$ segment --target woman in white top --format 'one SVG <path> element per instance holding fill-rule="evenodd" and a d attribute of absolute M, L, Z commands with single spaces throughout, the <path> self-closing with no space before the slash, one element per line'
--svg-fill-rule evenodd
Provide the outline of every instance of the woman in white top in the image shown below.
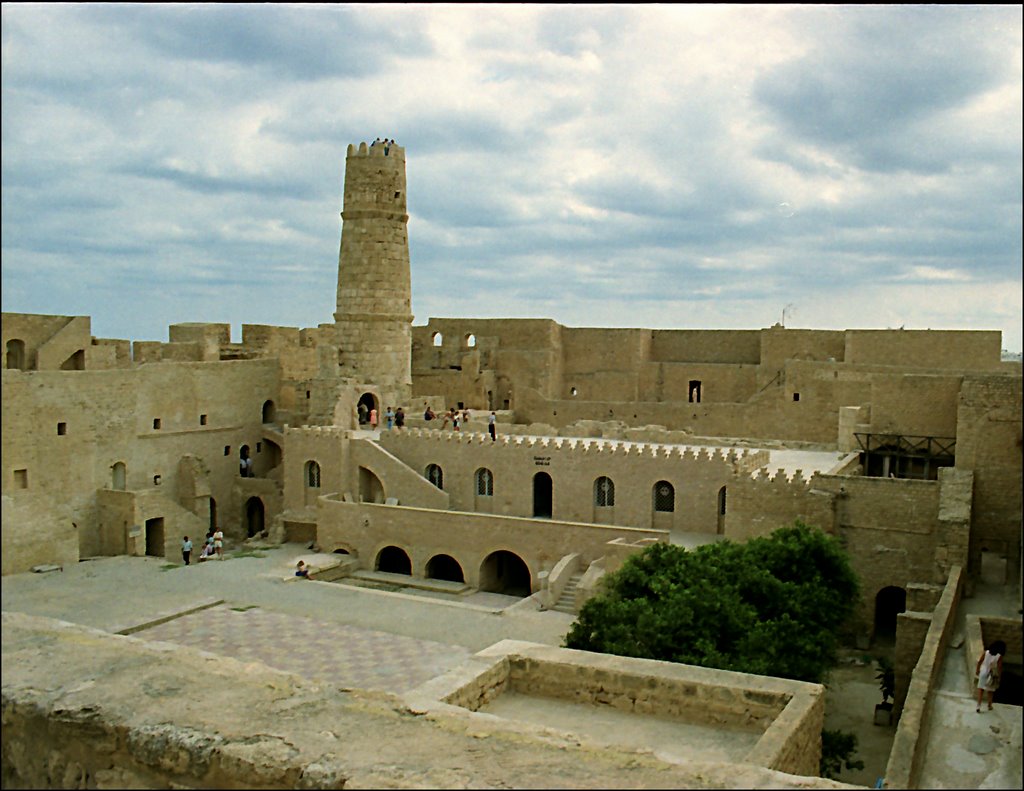
<path fill-rule="evenodd" d="M 977 686 L 977 712 L 981 712 L 981 705 L 984 693 L 988 692 L 988 710 L 992 710 L 994 693 L 999 686 L 1002 670 L 1003 656 L 1006 650 L 1005 642 L 998 640 L 993 642 L 979 658 L 976 668 L 976 673 L 978 677 Z"/>

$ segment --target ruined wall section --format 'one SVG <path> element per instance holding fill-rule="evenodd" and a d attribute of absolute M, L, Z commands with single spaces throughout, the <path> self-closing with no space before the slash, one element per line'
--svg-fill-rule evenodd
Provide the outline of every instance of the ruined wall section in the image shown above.
<path fill-rule="evenodd" d="M 1006 555 L 1008 582 L 1018 581 L 1020 573 L 1020 536 L 1022 517 L 1022 379 L 1018 370 L 1017 375 L 965 376 L 957 407 L 957 427 L 956 468 L 974 472 L 974 494 L 972 514 L 969 572 L 976 575 L 980 569 L 980 556 L 983 549 Z"/>
<path fill-rule="evenodd" d="M 116 367 L 116 352 L 107 346 L 94 344 L 91 335 L 91 319 L 87 316 L 61 316 L 4 312 L 2 316 L 2 330 L 5 353 L 4 367 L 28 371 L 35 370 L 82 370 L 105 369 Z M 12 354 L 12 345 L 18 348 Z"/>

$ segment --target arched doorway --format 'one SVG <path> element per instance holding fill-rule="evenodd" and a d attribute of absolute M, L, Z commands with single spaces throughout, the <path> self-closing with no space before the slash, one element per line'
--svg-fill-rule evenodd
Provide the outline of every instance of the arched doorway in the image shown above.
<path fill-rule="evenodd" d="M 526 563 L 515 553 L 505 550 L 499 550 L 488 555 L 481 565 L 479 589 L 483 591 L 500 593 L 513 596 L 527 597 L 531 595 L 532 591 L 530 571 Z"/>
<path fill-rule="evenodd" d="M 379 417 L 380 411 L 377 404 L 377 400 L 373 393 L 367 392 L 358 398 L 357 407 L 358 421 L 360 425 L 369 423 L 369 417 L 371 410 L 377 410 Z"/>
<path fill-rule="evenodd" d="M 9 370 L 25 370 L 25 342 L 19 339 L 12 339 L 7 342 L 6 347 L 6 368 Z"/>
<path fill-rule="evenodd" d="M 264 529 L 265 510 L 261 498 L 253 496 L 246 502 L 246 513 L 247 535 L 251 538 L 262 533 Z"/>
<path fill-rule="evenodd" d="M 551 476 L 544 472 L 539 472 L 535 474 L 533 481 L 533 518 L 551 518 L 553 511 L 552 505 L 553 493 L 553 488 Z"/>
<path fill-rule="evenodd" d="M 875 597 L 874 639 L 890 642 L 895 640 L 898 614 L 906 611 L 906 589 L 894 586 L 889 586 L 880 590 Z"/>
<path fill-rule="evenodd" d="M 276 415 L 276 409 L 273 400 L 268 400 L 264 402 L 262 409 L 262 424 L 270 424 L 274 423 Z"/>
<path fill-rule="evenodd" d="M 253 477 L 253 470 L 252 472 L 253 461 L 250 454 L 250 447 L 246 444 L 241 446 L 239 453 L 240 475 L 242 477 Z"/>
<path fill-rule="evenodd" d="M 408 554 L 401 548 L 394 546 L 389 546 L 382 549 L 378 554 L 375 565 L 375 570 L 377 571 L 407 575 L 411 576 L 412 570 L 411 562 Z"/>
<path fill-rule="evenodd" d="M 376 503 L 385 503 L 385 497 L 383 485 L 377 476 L 367 468 L 359 466 L 359 496 L 361 502 Z"/>
<path fill-rule="evenodd" d="M 430 579 L 437 579 L 464 583 L 465 579 L 462 567 L 451 555 L 439 554 L 431 558 L 428 562 L 426 568 L 426 577 Z"/>

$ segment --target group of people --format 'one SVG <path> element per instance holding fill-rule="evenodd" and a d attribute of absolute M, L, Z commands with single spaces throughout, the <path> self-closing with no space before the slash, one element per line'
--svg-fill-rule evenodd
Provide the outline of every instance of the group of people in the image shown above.
<path fill-rule="evenodd" d="M 376 407 L 367 408 L 366 404 L 360 403 L 357 407 L 358 416 L 357 418 L 360 425 L 369 425 L 371 431 L 377 430 L 379 420 L 379 416 Z M 394 428 L 400 429 L 404 427 L 405 419 L 405 413 L 401 407 L 395 410 L 389 405 L 384 415 L 386 429 L 390 431 Z"/>
<path fill-rule="evenodd" d="M 469 422 L 470 417 L 470 413 L 468 409 L 464 409 L 460 412 L 454 407 L 450 407 L 443 417 L 442 429 L 446 428 L 451 421 L 454 431 L 460 431 L 461 426 Z M 496 414 L 493 410 L 488 417 L 488 431 L 492 441 L 496 441 Z M 423 419 L 428 422 L 437 419 L 437 415 L 431 408 L 428 402 L 424 402 L 424 408 Z"/>
<path fill-rule="evenodd" d="M 215 529 L 211 527 L 207 534 L 202 551 L 198 559 L 201 562 L 217 557 L 219 560 L 223 560 L 223 549 L 224 533 L 219 529 Z M 189 567 L 193 548 L 193 543 L 186 534 L 182 542 L 182 557 L 185 565 Z"/>
<path fill-rule="evenodd" d="M 396 145 L 394 139 L 390 139 L 390 140 L 386 138 L 382 140 L 379 136 L 370 144 L 371 148 L 380 145 L 384 146 L 384 154 L 388 155 L 390 146 Z"/>

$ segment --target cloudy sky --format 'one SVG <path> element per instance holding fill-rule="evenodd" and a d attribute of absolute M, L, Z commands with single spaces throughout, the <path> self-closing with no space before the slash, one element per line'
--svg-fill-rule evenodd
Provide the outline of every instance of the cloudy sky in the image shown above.
<path fill-rule="evenodd" d="M 1020 352 L 1022 313 L 1022 14 L 1019 6 L 339 5 L 2 5 L 2 310 L 91 315 L 96 336 L 166 341 L 168 324 L 190 321 L 230 322 L 237 341 L 242 323 L 309 327 L 333 320 L 345 146 L 386 135 L 406 147 L 415 324 L 432 317 L 547 317 L 566 325 L 665 328 L 762 328 L 784 319 L 788 327 L 1000 329 L 1004 348 Z"/>

